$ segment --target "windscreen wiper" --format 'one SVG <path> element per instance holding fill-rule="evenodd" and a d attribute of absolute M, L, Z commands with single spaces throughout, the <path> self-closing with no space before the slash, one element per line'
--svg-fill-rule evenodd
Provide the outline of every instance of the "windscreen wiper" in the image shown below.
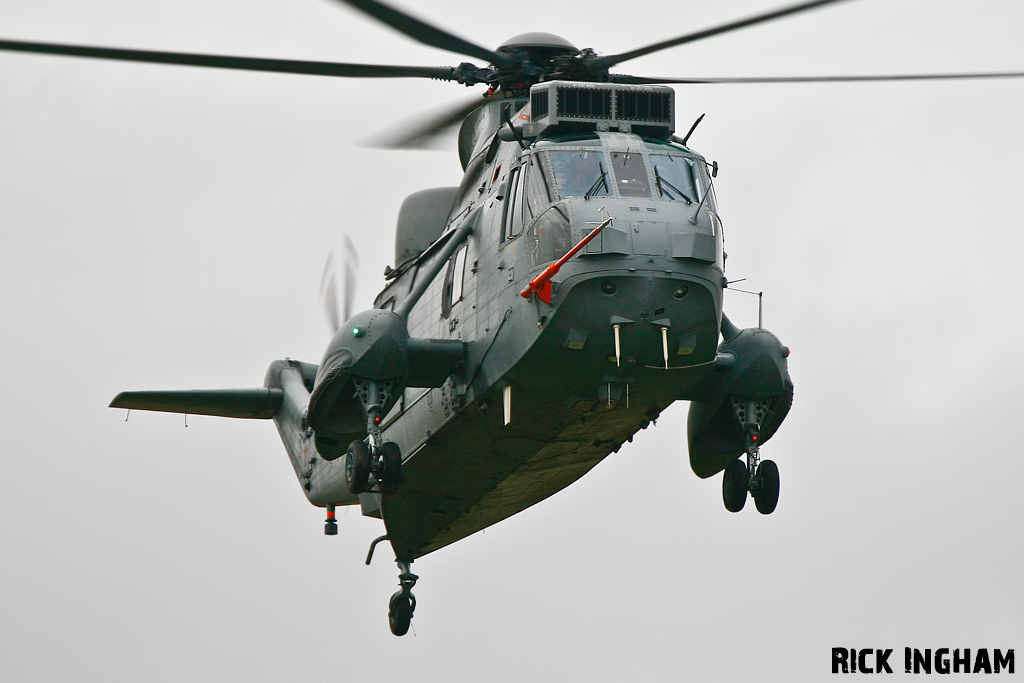
<path fill-rule="evenodd" d="M 603 164 L 599 163 L 600 175 L 590 187 L 584 196 L 584 199 L 587 200 L 598 191 L 598 186 L 603 186 L 605 192 L 610 192 L 606 180 L 606 174 L 603 168 Z"/>
<path fill-rule="evenodd" d="M 693 203 L 693 200 L 670 183 L 661 177 L 656 166 L 654 169 L 655 171 L 656 181 L 660 196 L 669 195 L 670 199 L 674 199 L 671 194 L 664 189 L 663 185 L 680 196 L 688 205 Z"/>

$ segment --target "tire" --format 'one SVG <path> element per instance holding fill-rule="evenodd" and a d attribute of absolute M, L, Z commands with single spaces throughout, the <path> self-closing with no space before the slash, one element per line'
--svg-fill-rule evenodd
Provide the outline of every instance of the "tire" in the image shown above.
<path fill-rule="evenodd" d="M 741 511 L 745 505 L 748 489 L 748 473 L 746 465 L 740 459 L 735 459 L 728 464 L 723 473 L 722 487 L 723 501 L 727 510 L 734 513 Z"/>
<path fill-rule="evenodd" d="M 401 482 L 402 454 L 398 445 L 392 442 L 385 442 L 381 447 L 382 479 L 380 483 L 381 493 L 389 495 L 397 492 Z"/>
<path fill-rule="evenodd" d="M 349 445 L 345 461 L 345 479 L 349 491 L 354 494 L 358 494 L 367 491 L 371 465 L 370 453 L 367 445 L 361 441 L 354 441 Z"/>
<path fill-rule="evenodd" d="M 772 513 L 776 508 L 778 502 L 780 487 L 779 471 L 776 464 L 771 460 L 765 460 L 760 463 L 756 473 L 758 484 L 758 494 L 754 496 L 756 509 L 762 514 L 767 515 Z"/>
<path fill-rule="evenodd" d="M 388 618 L 391 631 L 395 636 L 404 636 L 408 631 L 410 627 L 413 610 L 412 602 L 409 596 L 396 595 L 390 600 Z"/>

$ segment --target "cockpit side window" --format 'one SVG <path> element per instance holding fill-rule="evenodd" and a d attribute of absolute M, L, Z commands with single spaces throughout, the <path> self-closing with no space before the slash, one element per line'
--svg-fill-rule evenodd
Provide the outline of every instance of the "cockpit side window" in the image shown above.
<path fill-rule="evenodd" d="M 531 227 L 527 234 L 531 247 L 530 260 L 533 267 L 552 262 L 565 255 L 572 245 L 570 224 L 568 218 L 564 213 L 561 204 L 555 204 L 541 214 Z"/>
<path fill-rule="evenodd" d="M 515 167 L 509 172 L 508 187 L 506 193 L 503 220 L 503 229 L 502 242 L 519 234 L 522 228 L 521 201 L 521 192 L 520 183 L 521 175 L 519 167 Z"/>
<path fill-rule="evenodd" d="M 713 186 L 713 182 L 708 172 L 706 163 L 700 160 L 692 159 L 690 162 L 697 190 L 698 201 L 704 201 L 707 208 L 712 212 L 717 214 L 718 211 Z"/>
<path fill-rule="evenodd" d="M 643 154 L 632 152 L 612 152 L 612 166 L 619 195 L 623 197 L 639 197 L 643 198 L 650 197 L 650 185 Z"/>
<path fill-rule="evenodd" d="M 604 153 L 600 150 L 567 150 L 549 152 L 549 158 L 556 188 L 560 197 L 585 196 L 606 196 L 611 194 L 611 182 Z"/>

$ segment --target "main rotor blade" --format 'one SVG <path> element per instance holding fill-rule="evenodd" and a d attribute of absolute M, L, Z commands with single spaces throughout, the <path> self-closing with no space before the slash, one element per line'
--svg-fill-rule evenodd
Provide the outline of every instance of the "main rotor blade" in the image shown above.
<path fill-rule="evenodd" d="M 0 50 L 126 61 L 194 66 L 254 71 L 360 78 L 386 78 L 409 77 L 455 80 L 454 70 L 450 67 L 430 67 L 375 65 L 226 56 L 141 50 L 6 40 L 0 40 Z"/>
<path fill-rule="evenodd" d="M 616 83 L 631 84 L 754 84 L 767 83 L 816 83 L 839 82 L 871 82 L 937 80 L 956 80 L 1024 77 L 1024 72 L 976 72 L 972 73 L 873 75 L 831 76 L 736 77 L 710 78 L 650 78 L 611 74 L 611 81 Z"/>
<path fill-rule="evenodd" d="M 813 0 L 775 10 L 681 36 L 676 38 L 663 41 L 620 54 L 598 57 L 594 63 L 600 67 L 607 68 L 619 63 L 668 48 L 736 30 L 837 2 L 841 2 L 846 0 Z"/>
<path fill-rule="evenodd" d="M 366 142 L 367 146 L 382 149 L 429 149 L 432 142 L 457 125 L 461 124 L 470 113 L 488 101 L 478 95 L 471 98 L 457 102 L 453 105 L 422 117 L 418 120 L 409 123 L 393 134 L 381 134 Z"/>
<path fill-rule="evenodd" d="M 507 64 L 509 60 L 505 56 L 456 36 L 445 30 L 429 24 L 406 13 L 376 0 L 337 0 L 372 16 L 421 43 L 459 54 L 484 59 L 493 65 Z"/>

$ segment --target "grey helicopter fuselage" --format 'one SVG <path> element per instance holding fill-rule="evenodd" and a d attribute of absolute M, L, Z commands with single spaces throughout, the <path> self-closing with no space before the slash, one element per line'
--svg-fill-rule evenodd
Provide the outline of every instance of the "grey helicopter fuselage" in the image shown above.
<path fill-rule="evenodd" d="M 461 187 L 431 189 L 409 197 L 400 213 L 395 265 L 372 310 L 357 314 L 336 332 L 319 367 L 288 360 L 273 364 L 266 386 L 283 390 L 283 406 L 273 415 L 309 501 L 320 506 L 361 504 L 364 514 L 382 517 L 397 557 L 412 560 L 513 515 L 571 484 L 678 400 L 692 400 L 690 437 L 692 469 L 703 478 L 718 472 L 744 450 L 743 433 L 727 400 L 732 385 L 747 377 L 749 398 L 783 399 L 760 429 L 763 443 L 784 419 L 792 394 L 783 346 L 766 330 L 735 330 L 725 321 L 738 354 L 719 347 L 725 279 L 722 229 L 705 160 L 678 141 L 619 130 L 581 130 L 573 126 L 527 141 L 520 136 L 532 123 L 529 102 L 508 98 L 487 103 L 464 123 L 459 150 L 467 171 Z M 391 380 L 380 420 L 381 438 L 398 445 L 404 457 L 401 490 L 392 496 L 373 490 L 354 495 L 346 485 L 344 452 L 350 441 L 366 438 L 367 428 L 357 397 L 359 382 Z M 521 293 L 529 281 L 610 217 L 602 232 L 552 278 L 551 302 Z"/>
<path fill-rule="evenodd" d="M 703 78 L 649 77 L 611 71 L 631 59 L 841 2 L 807 0 L 608 55 L 545 32 L 520 33 L 493 50 L 381 0 L 340 0 L 418 42 L 481 62 L 434 67 L 217 55 L 0 39 L 0 50 L 70 57 L 346 78 L 416 78 L 486 86 L 488 99 L 477 108 L 463 106 L 396 135 L 392 147 L 415 146 L 461 119 L 458 154 L 465 174 L 460 187 L 425 189 L 407 197 L 399 212 L 395 259 L 373 309 L 353 315 L 336 331 L 319 365 L 287 359 L 271 363 L 262 388 L 121 392 L 111 407 L 274 420 L 308 501 L 326 509 L 325 535 L 337 535 L 336 506 L 360 504 L 363 514 L 381 518 L 388 532 L 370 546 L 387 539 L 395 551 L 401 589 L 389 601 L 389 623 L 395 636 L 408 633 L 414 608 L 412 561 L 521 511 L 570 485 L 680 399 L 690 403 L 686 429 L 690 468 L 703 479 L 721 472 L 725 509 L 739 513 L 749 495 L 762 515 L 776 510 L 780 485 L 778 466 L 758 453 L 789 413 L 793 398 L 786 347 L 767 329 L 738 329 L 722 311 L 726 282 L 723 231 L 706 162 L 682 140 L 675 137 L 674 92 L 663 84 L 876 81 L 1022 77 L 1024 72 Z"/>
<path fill-rule="evenodd" d="M 623 53 L 603 56 L 546 32 L 517 35 L 492 52 L 377 0 L 346 0 L 350 5 L 428 44 L 488 62 L 490 66 L 418 67 L 233 57 L 0 40 L 0 49 L 122 60 L 349 77 L 418 77 L 489 86 L 486 101 L 411 131 L 410 142 L 439 131 L 446 121 L 462 119 L 457 148 L 464 175 L 460 186 L 424 189 L 407 197 L 399 211 L 393 264 L 372 309 L 352 315 L 336 331 L 318 365 L 287 359 L 271 363 L 262 388 L 121 392 L 111 407 L 274 420 L 305 496 L 326 511 L 325 535 L 337 535 L 336 507 L 359 504 L 364 515 L 382 519 L 387 533 L 371 543 L 368 564 L 379 541 L 390 541 L 398 565 L 400 589 L 389 600 L 389 624 L 394 635 L 407 634 L 415 607 L 413 561 L 524 510 L 576 481 L 679 400 L 690 401 L 686 432 L 691 469 L 704 479 L 721 471 L 724 507 L 738 513 L 749 495 L 762 515 L 775 511 L 779 492 L 778 467 L 759 457 L 759 447 L 775 433 L 793 402 L 786 347 L 764 328 L 737 329 L 722 312 L 725 277 L 724 237 L 707 162 L 681 139 L 675 137 L 674 92 L 662 80 L 609 72 L 615 64 L 704 35 L 683 36 Z M 747 25 L 837 0 L 812 0 L 735 25 Z M 337 300 L 330 286 L 324 301 Z"/>
<path fill-rule="evenodd" d="M 336 534 L 335 507 L 360 504 L 363 514 L 381 518 L 403 574 L 399 605 L 411 610 L 411 561 L 522 511 L 574 482 L 678 400 L 690 400 L 687 435 L 691 468 L 704 479 L 724 470 L 723 495 L 728 510 L 739 511 L 749 491 L 763 514 L 775 510 L 779 479 L 773 461 L 758 461 L 758 447 L 771 437 L 787 414 L 794 394 L 787 367 L 788 350 L 766 329 L 737 329 L 723 313 L 724 237 L 706 161 L 674 136 L 673 92 L 662 86 L 550 81 L 531 86 L 529 96 L 492 98 L 465 119 L 459 137 L 459 156 L 466 174 L 460 186 L 422 190 L 407 197 L 399 212 L 394 262 L 373 308 L 350 317 L 334 334 L 319 365 L 287 359 L 271 363 L 262 389 L 123 392 L 110 405 L 117 407 L 274 420 L 308 500 L 328 510 L 327 534 Z"/>

